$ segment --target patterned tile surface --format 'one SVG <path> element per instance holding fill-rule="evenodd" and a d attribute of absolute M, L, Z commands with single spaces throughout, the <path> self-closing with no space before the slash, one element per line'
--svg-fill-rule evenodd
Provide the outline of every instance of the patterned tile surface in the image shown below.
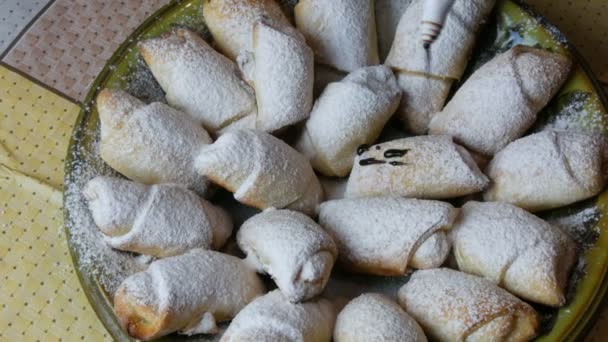
<path fill-rule="evenodd" d="M 604 0 L 524 0 L 532 5 L 547 17 L 549 21 L 558 27 L 579 50 L 584 57 L 589 63 L 597 76 L 605 82 L 608 82 L 608 1 Z"/>
<path fill-rule="evenodd" d="M 78 113 L 79 107 L 5 68 L 0 67 L 0 124 L 0 341 L 75 341 L 80 340 L 97 341 L 108 340 L 109 336 L 88 303 L 75 273 L 69 253 L 63 228 L 61 191 L 63 176 L 63 161 L 69 140 L 69 136 Z"/>
<path fill-rule="evenodd" d="M 83 100 L 89 86 L 113 52 L 140 23 L 169 0 L 56 0 L 25 34 L 5 57 L 3 61 L 78 101 Z"/>
<path fill-rule="evenodd" d="M 28 24 L 51 0 L 0 0 L 0 54 L 1 56 L 11 43 Z"/>

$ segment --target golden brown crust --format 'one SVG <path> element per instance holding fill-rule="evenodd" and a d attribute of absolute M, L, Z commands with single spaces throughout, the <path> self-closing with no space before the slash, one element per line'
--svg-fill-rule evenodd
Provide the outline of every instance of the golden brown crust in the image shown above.
<path fill-rule="evenodd" d="M 202 7 L 203 14 L 209 29 L 214 38 L 215 44 L 218 50 L 231 59 L 236 60 L 237 56 L 244 50 L 248 49 L 251 42 L 247 42 L 246 39 L 251 39 L 253 26 L 258 19 L 262 17 L 275 21 L 278 23 L 289 25 L 289 22 L 279 6 L 274 0 L 204 0 Z"/>
<path fill-rule="evenodd" d="M 121 326 L 133 337 L 143 340 L 150 340 L 162 335 L 165 325 L 167 313 L 160 314 L 152 306 L 140 304 L 135 301 L 126 293 L 125 289 L 121 288 L 116 292 L 114 299 L 114 309 Z"/>

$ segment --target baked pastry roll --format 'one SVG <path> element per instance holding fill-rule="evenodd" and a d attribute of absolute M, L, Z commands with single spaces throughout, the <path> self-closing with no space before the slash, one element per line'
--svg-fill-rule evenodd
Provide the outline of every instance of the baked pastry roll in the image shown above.
<path fill-rule="evenodd" d="M 291 303 L 280 290 L 275 290 L 255 300 L 244 308 L 232 321 L 222 337 L 221 342 L 253 341 L 280 341 L 327 342 L 331 341 L 336 315 L 335 309 L 330 301 L 322 298 L 302 303 Z"/>
<path fill-rule="evenodd" d="M 376 28 L 373 0 L 334 0 L 330 1 L 322 0 L 302 0 L 297 3 L 294 10 L 296 26 L 304 35 L 308 43 L 315 52 L 317 62 L 331 66 L 341 71 L 350 72 L 365 66 L 379 64 L 377 45 Z"/>
<path fill-rule="evenodd" d="M 476 152 L 490 156 L 495 154 L 512 141 L 523 135 L 536 120 L 537 114 L 549 101 L 559 89 L 568 76 L 571 63 L 567 56 L 527 46 L 517 46 L 494 58 L 479 69 L 463 84 L 443 110 L 435 115 L 430 125 L 430 133 L 451 135 L 455 141 Z"/>
<path fill-rule="evenodd" d="M 485 279 L 453 270 L 443 268 L 415 272 L 410 279 L 398 292 L 399 303 L 423 328 L 427 335 L 434 340 L 443 341 L 529 341 L 537 334 L 539 322 L 538 316 L 533 308 L 519 299 Z"/>
<path fill-rule="evenodd" d="M 346 176 L 350 172 L 358 145 L 373 143 L 377 139 L 386 123 L 394 112 L 398 104 L 401 94 L 392 71 L 387 66 L 373 66 L 356 70 L 339 82 L 329 84 L 318 99 L 296 144 L 296 148 L 310 159 L 313 167 L 320 172 L 328 176 Z"/>
<path fill-rule="evenodd" d="M 156 79 L 165 92 L 167 101 L 170 105 L 183 111 L 205 126 L 210 132 L 214 133 L 233 122 L 256 112 L 256 102 L 253 89 L 246 84 L 240 77 L 240 72 L 236 64 L 216 51 L 201 38 L 193 32 L 183 29 L 177 29 L 159 37 L 145 40 L 138 43 L 138 49 Z"/>
<path fill-rule="evenodd" d="M 213 251 L 194 249 L 182 255 L 154 261 L 147 270 L 130 276 L 120 285 L 114 297 L 114 309 L 121 325 L 132 337 L 143 340 L 151 340 L 178 331 L 183 334 L 190 335 L 204 333 L 216 333 L 218 329 L 215 322 L 230 320 L 250 302 L 265 292 L 264 286 L 254 270 L 249 268 L 243 261 L 233 256 Z"/>
<path fill-rule="evenodd" d="M 460 270 L 484 277 L 524 299 L 551 306 L 559 306 L 565 303 L 564 290 L 567 284 L 568 274 L 576 259 L 576 247 L 573 241 L 561 230 L 522 209 L 506 203 L 492 202 L 477 202 L 469 201 L 462 208 L 462 214 L 455 224 L 451 232 L 455 258 Z"/>
<path fill-rule="evenodd" d="M 247 261 L 261 272 L 268 273 L 273 279 L 286 298 L 292 302 L 297 302 L 309 299 L 322 292 L 326 284 L 337 256 L 337 249 L 333 240 L 317 223 L 307 216 L 296 211 L 267 209 L 267 210 L 247 220 L 240 228 L 237 235 L 237 242 L 239 246 L 247 256 Z"/>
<path fill-rule="evenodd" d="M 484 194 L 484 199 L 488 201 L 499 201 L 511 203 L 531 211 L 537 211 L 561 207 L 599 194 L 604 187 L 606 180 L 608 141 L 604 136 L 566 131 L 544 131 L 514 141 L 496 155 L 485 170 L 493 182 Z"/>
<path fill-rule="evenodd" d="M 377 36 L 380 61 L 384 61 L 387 57 L 394 40 L 397 27 L 402 16 L 405 11 L 413 0 L 375 0 L 374 2 Z"/>
<path fill-rule="evenodd" d="M 204 0 L 202 6 L 202 11 L 206 24 L 214 38 L 214 42 L 218 49 L 232 60 L 236 61 L 239 54 L 245 51 L 252 51 L 252 33 L 255 23 L 263 19 L 277 26 L 291 26 L 291 25 L 278 4 L 273 0 Z"/>
<path fill-rule="evenodd" d="M 113 177 L 98 176 L 89 181 L 83 190 L 84 197 L 86 198 L 95 223 L 102 233 L 107 244 L 116 249 L 160 257 L 164 257 L 181 254 L 193 248 L 218 249 L 222 247 L 232 232 L 232 223 L 229 215 L 222 209 L 199 197 L 194 193 L 178 185 L 166 184 L 148 186 Z"/>
<path fill-rule="evenodd" d="M 374 197 L 368 198 L 335 200 L 322 203 L 319 209 L 319 222 L 329 233 L 337 244 L 339 252 L 339 262 L 345 269 L 357 272 L 381 275 L 404 275 L 409 265 L 413 268 L 430 268 L 439 267 L 447 258 L 450 248 L 450 243 L 446 235 L 457 215 L 457 210 L 448 203 L 424 200 L 409 199 L 398 197 Z"/>
<path fill-rule="evenodd" d="M 481 191 L 488 185 L 488 178 L 481 172 L 469 153 L 463 147 L 453 143 L 451 138 L 447 136 L 419 136 L 390 141 L 372 146 L 363 146 L 358 149 L 351 174 L 347 184 L 346 197 L 364 197 L 388 195 L 432 199 L 441 199 L 457 197 Z"/>
<path fill-rule="evenodd" d="M 366 293 L 354 299 L 347 304 L 338 315 L 334 332 L 334 342 L 341 342 L 392 341 L 416 342 L 427 342 L 426 337 L 422 329 L 414 319 L 409 315 L 394 301 L 383 295 L 370 293 Z"/>
<path fill-rule="evenodd" d="M 175 183 L 183 185 L 203 195 L 209 183 L 195 171 L 193 164 L 194 158 L 200 147 L 212 142 L 207 132 L 188 115 L 159 102 L 147 104 L 121 90 L 102 89 L 97 98 L 97 105 L 100 121 L 100 155 L 107 164 L 128 178 L 144 184 L 167 183 Z"/>
<path fill-rule="evenodd" d="M 433 115 L 441 110 L 449 93 L 452 83 L 462 77 L 481 25 L 490 13 L 496 0 L 456 0 L 448 13 L 444 26 L 436 41 L 426 50 L 420 40 L 421 34 L 420 30 L 424 4 L 423 0 L 415 0 L 405 11 L 398 24 L 392 46 L 385 63 L 395 70 L 399 84 L 404 92 L 398 112 L 408 131 L 418 134 L 424 134 L 428 130 L 428 126 Z"/>
<path fill-rule="evenodd" d="M 281 31 L 263 21 L 254 24 L 253 35 L 253 52 L 247 63 L 253 65 L 251 75 L 255 83 L 260 86 L 255 87 L 258 110 L 251 128 L 272 132 L 306 119 L 309 115 L 313 101 L 314 67 L 314 56 L 312 50 L 307 46 L 303 36 L 294 28 L 284 27 Z M 246 69 L 251 67 L 246 65 L 241 67 Z"/>
<path fill-rule="evenodd" d="M 199 173 L 206 176 L 213 182 L 234 193 L 234 197 L 241 203 L 261 209 L 265 209 L 270 207 L 292 209 L 312 215 L 317 205 L 322 199 L 322 188 L 310 164 L 306 158 L 281 140 L 261 131 L 247 130 L 234 130 L 221 135 L 213 144 L 200 149 L 200 153 L 196 160 L 196 167 Z"/>

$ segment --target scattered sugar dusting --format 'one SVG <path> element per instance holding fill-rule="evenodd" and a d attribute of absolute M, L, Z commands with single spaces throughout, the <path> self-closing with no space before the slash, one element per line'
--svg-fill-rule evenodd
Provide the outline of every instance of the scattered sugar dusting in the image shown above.
<path fill-rule="evenodd" d="M 570 235 L 571 237 L 585 248 L 591 247 L 596 241 L 600 233 L 600 229 L 597 223 L 601 220 L 602 213 L 601 209 L 594 205 L 589 207 L 564 214 L 548 219 L 550 223 L 558 227 Z"/>
<path fill-rule="evenodd" d="M 90 131 L 85 127 L 76 131 L 73 137 L 75 145 L 69 153 L 69 163 L 66 167 L 69 173 L 66 178 L 64 194 L 64 209 L 66 213 L 65 223 L 68 231 L 72 250 L 77 256 L 78 268 L 86 273 L 90 273 L 100 282 L 107 293 L 112 294 L 124 279 L 130 275 L 145 269 L 150 261 L 150 258 L 136 258 L 133 254 L 114 250 L 104 243 L 102 233 L 98 230 L 88 209 L 82 190 L 88 181 L 103 172 L 108 175 L 114 173 L 99 157 L 99 138 L 96 130 Z"/>

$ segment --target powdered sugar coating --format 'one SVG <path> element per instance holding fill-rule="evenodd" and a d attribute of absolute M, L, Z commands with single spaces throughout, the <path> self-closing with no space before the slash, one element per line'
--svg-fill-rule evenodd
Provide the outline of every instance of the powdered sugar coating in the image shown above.
<path fill-rule="evenodd" d="M 202 39 L 193 32 L 183 29 L 177 29 L 160 37 L 144 40 L 138 43 L 138 48 L 156 79 L 165 92 L 167 101 L 171 105 L 185 112 L 202 124 L 212 133 L 243 117 L 256 112 L 256 103 L 253 90 L 240 77 L 238 68 L 232 61 L 217 52 Z"/>
<path fill-rule="evenodd" d="M 351 73 L 339 82 L 329 84 L 318 99 L 302 132 L 296 143 L 296 148 L 310 159 L 312 165 L 315 169 L 328 176 L 346 176 L 351 169 L 358 145 L 373 143 L 377 139 L 386 123 L 390 118 L 398 105 L 401 94 L 392 71 L 387 66 L 373 66 L 359 69 Z"/>
<path fill-rule="evenodd" d="M 322 190 L 319 182 L 307 159 L 281 140 L 261 131 L 247 130 L 226 131 L 214 144 L 201 148 L 195 162 L 199 173 L 208 177 L 214 182 L 234 193 L 234 198 L 243 203 L 257 208 L 264 209 L 271 207 L 297 210 L 311 215 L 322 198 Z"/>
<path fill-rule="evenodd" d="M 97 225 L 104 234 L 104 242 L 117 249 L 160 257 L 179 255 L 192 248 L 220 249 L 232 232 L 231 219 L 224 210 L 199 197 L 192 192 L 178 185 L 166 184 L 147 186 L 113 177 L 98 176 L 88 182 L 83 190 L 84 196 L 88 201 L 89 207 Z"/>
<path fill-rule="evenodd" d="M 294 9 L 296 26 L 304 35 L 308 43 L 315 52 L 317 62 L 329 65 L 341 71 L 350 72 L 365 66 L 379 64 L 377 45 L 375 16 L 374 9 L 374 0 L 334 0 L 330 1 L 322 0 L 300 0 Z"/>
<path fill-rule="evenodd" d="M 239 55 L 245 51 L 253 51 L 252 33 L 254 28 L 255 23 L 263 19 L 278 27 L 291 26 L 291 25 L 279 6 L 274 0 L 203 0 L 202 11 L 206 24 L 213 36 L 218 49 L 232 60 L 236 60 Z"/>
<path fill-rule="evenodd" d="M 426 342 L 426 337 L 422 329 L 415 320 L 404 311 L 397 303 L 385 296 L 378 294 L 366 293 L 354 299 L 347 304 L 338 315 L 334 332 L 334 342 L 343 342 L 387 341 Z"/>
<path fill-rule="evenodd" d="M 319 209 L 319 222 L 335 240 L 339 250 L 339 262 L 347 269 L 371 274 L 386 275 L 404 275 L 408 266 L 414 267 L 422 265 L 430 267 L 439 267 L 447 257 L 450 247 L 445 235 L 441 235 L 446 244 L 426 255 L 417 255 L 417 250 L 429 239 L 445 230 L 449 230 L 458 212 L 450 204 L 436 201 L 419 200 L 396 197 L 374 197 L 370 198 L 334 200 L 322 203 Z M 424 262 L 424 257 L 429 258 L 435 262 Z"/>
<path fill-rule="evenodd" d="M 193 160 L 200 147 L 212 142 L 205 129 L 184 113 L 158 102 L 147 105 L 123 91 L 104 89 L 97 98 L 98 109 L 101 125 L 100 155 L 107 164 L 130 179 L 144 184 L 173 183 L 181 184 L 201 194 L 205 193 L 208 183 L 204 178 L 197 174 L 193 166 Z"/>
<path fill-rule="evenodd" d="M 560 131 L 544 131 L 517 140 L 510 144 L 503 150 L 497 154 L 487 167 L 487 174 L 492 180 L 492 184 L 484 194 L 484 199 L 491 201 L 502 201 L 514 204 L 531 211 L 537 211 L 560 207 L 597 195 L 604 187 L 607 177 L 606 168 L 608 141 L 603 135 Z"/>
<path fill-rule="evenodd" d="M 565 300 L 564 290 L 566 286 L 569 272 L 576 260 L 576 245 L 564 232 L 524 210 L 506 203 L 490 202 L 485 203 L 470 201 L 463 206 L 460 217 L 454 225 L 450 234 L 458 267 L 462 271 L 482 276 L 496 284 L 523 298 L 551 306 L 558 306 L 563 304 Z"/>
<path fill-rule="evenodd" d="M 402 98 L 398 108 L 397 113 L 403 124 L 406 131 L 416 134 L 426 134 L 428 130 L 429 124 L 434 115 L 442 110 L 454 80 L 449 79 L 433 78 L 420 74 L 416 74 L 401 72 L 397 72 L 396 75 L 399 87 L 402 91 Z"/>
<path fill-rule="evenodd" d="M 495 154 L 512 141 L 520 137 L 530 128 L 537 118 L 537 114 L 549 101 L 559 89 L 568 76 L 571 63 L 569 58 L 563 55 L 546 51 L 541 49 L 523 46 L 517 46 L 495 57 L 476 71 L 460 88 L 441 112 L 435 115 L 430 124 L 430 134 L 450 134 L 455 141 L 476 152 L 490 156 Z"/>
<path fill-rule="evenodd" d="M 281 31 L 264 22 L 258 22 L 255 26 L 253 32 L 254 42 L 255 74 L 256 94 L 258 109 L 255 128 L 271 132 L 296 123 L 305 119 L 309 116 L 313 101 L 314 65 L 314 56 L 312 51 L 306 44 L 303 36 L 296 30 L 290 27 L 286 27 Z"/>
<path fill-rule="evenodd" d="M 289 302 L 280 290 L 275 290 L 255 300 L 244 308 L 232 321 L 228 329 L 222 338 L 221 342 L 252 341 L 289 341 L 312 342 L 327 342 L 331 341 L 336 315 L 335 309 L 327 299 L 321 299 L 296 304 Z"/>
<path fill-rule="evenodd" d="M 477 192 L 482 190 L 488 185 L 488 179 L 478 168 L 468 152 L 462 147 L 453 143 L 451 138 L 447 136 L 419 136 L 409 138 L 399 139 L 376 145 L 370 147 L 355 158 L 353 168 L 347 184 L 346 197 L 397 196 L 432 199 L 439 199 L 457 197 Z M 386 152 L 391 150 L 397 150 L 404 154 L 400 157 L 385 157 Z M 365 162 L 370 160 L 377 160 L 368 166 Z"/>
<path fill-rule="evenodd" d="M 408 283 L 401 288 L 398 295 L 401 306 L 421 324 L 428 336 L 440 341 L 462 341 L 476 333 L 484 332 L 475 336 L 481 341 L 490 339 L 501 340 L 507 337 L 514 341 L 523 341 L 531 339 L 535 335 L 538 324 L 538 318 L 533 308 L 501 288 L 482 278 L 456 271 L 443 268 L 415 272 Z M 488 324 L 493 325 L 491 330 L 486 328 Z"/>
<path fill-rule="evenodd" d="M 214 321 L 219 322 L 231 319 L 244 307 L 255 298 L 265 293 L 264 287 L 254 270 L 247 267 L 243 261 L 235 257 L 217 252 L 195 249 L 183 255 L 159 260 L 152 263 L 146 271 L 133 275 L 125 280 L 115 295 L 115 309 L 121 323 L 125 325 L 137 323 L 137 315 L 145 310 L 152 309 L 154 321 L 149 323 L 157 323 L 158 331 L 147 339 L 159 337 L 178 330 L 188 330 L 192 333 L 212 333 L 218 327 L 208 326 L 208 331 L 193 331 L 188 329 L 197 325 L 204 317 L 206 313 L 213 315 Z"/>
<path fill-rule="evenodd" d="M 335 244 L 330 236 L 319 225 L 306 215 L 295 211 L 269 209 L 247 220 L 240 228 L 237 235 L 237 241 L 241 249 L 247 254 L 247 258 L 259 271 L 269 273 L 285 297 L 292 302 L 297 302 L 309 299 L 322 292 L 329 277 L 338 252 Z"/>

